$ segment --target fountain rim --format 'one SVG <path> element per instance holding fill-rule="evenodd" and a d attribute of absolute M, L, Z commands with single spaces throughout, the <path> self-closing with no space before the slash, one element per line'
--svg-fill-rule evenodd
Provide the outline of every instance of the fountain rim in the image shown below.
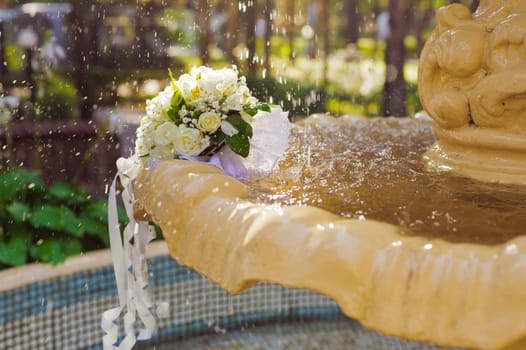
<path fill-rule="evenodd" d="M 485 348 L 501 348 L 517 341 L 526 333 L 526 322 L 519 318 L 509 325 L 507 320 L 520 310 L 526 310 L 526 287 L 520 287 L 526 280 L 526 268 L 518 262 L 526 253 L 526 237 L 518 237 L 504 243 L 491 246 L 473 243 L 455 243 L 416 236 L 404 236 L 400 227 L 372 220 L 363 221 L 343 218 L 322 209 L 309 206 L 273 207 L 250 202 L 245 195 L 249 188 L 212 165 L 183 160 L 171 160 L 160 163 L 154 170 L 142 170 L 139 175 L 136 197 L 141 208 L 161 227 L 171 254 L 181 265 L 191 267 L 234 295 L 260 281 L 281 284 L 289 287 L 310 289 L 333 298 L 348 316 L 359 321 L 365 326 L 388 334 L 445 345 Z M 480 317 L 478 300 L 466 300 L 465 291 L 480 290 L 487 299 Z M 412 317 L 422 318 L 424 307 L 432 325 L 425 326 L 426 322 L 411 322 Z M 433 288 L 437 300 L 430 305 L 427 292 Z M 206 220 L 198 219 L 192 213 L 208 212 Z M 470 313 L 459 321 L 458 308 Z M 216 185 L 229 181 L 227 188 L 212 190 Z M 413 307 L 410 302 L 415 297 L 424 303 Z M 227 218 L 240 219 L 236 224 L 228 224 Z M 458 275 L 473 276 L 472 280 L 458 279 Z M 399 279 L 395 289 L 388 282 Z M 380 310 L 376 304 L 389 308 L 389 312 Z M 497 322 L 483 322 L 489 317 Z M 178 213 L 176 220 L 172 213 Z"/>
<path fill-rule="evenodd" d="M 101 249 L 95 251 L 84 253 L 81 255 L 69 257 L 62 263 L 55 265 L 43 263 L 31 263 L 23 266 L 8 268 L 4 270 L 0 271 L 0 292 L 11 290 L 35 283 L 70 275 L 79 272 L 92 270 L 106 266 L 111 266 L 113 262 L 111 251 L 110 249 Z M 147 258 L 151 258 L 159 256 L 168 255 L 168 249 L 165 241 L 157 241 L 149 244 L 146 249 Z"/>

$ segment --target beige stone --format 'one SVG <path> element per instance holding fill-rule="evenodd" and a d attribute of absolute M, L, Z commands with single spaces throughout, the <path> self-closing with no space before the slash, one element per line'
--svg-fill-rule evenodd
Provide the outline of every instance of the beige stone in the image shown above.
<path fill-rule="evenodd" d="M 441 140 L 427 153 L 430 169 L 449 170 L 485 181 L 526 184 L 526 1 L 497 1 L 483 0 L 473 17 L 465 6 L 456 4 L 440 9 L 437 14 L 437 27 L 422 51 L 418 83 L 421 100 L 425 109 L 436 122 L 436 131 Z"/>
<path fill-rule="evenodd" d="M 358 320 L 365 326 L 385 333 L 438 344 L 493 349 L 509 346 L 526 335 L 526 263 L 526 238 L 521 237 L 500 245 L 491 246 L 453 243 L 403 235 L 399 227 L 371 220 L 362 221 L 346 219 L 314 207 L 268 207 L 247 201 L 248 187 L 211 165 L 185 161 L 173 160 L 162 162 L 155 170 L 142 171 L 137 181 L 136 197 L 139 205 L 162 230 L 172 256 L 181 264 L 193 268 L 231 293 L 237 293 L 261 281 L 314 290 L 333 298 L 348 316 Z"/>

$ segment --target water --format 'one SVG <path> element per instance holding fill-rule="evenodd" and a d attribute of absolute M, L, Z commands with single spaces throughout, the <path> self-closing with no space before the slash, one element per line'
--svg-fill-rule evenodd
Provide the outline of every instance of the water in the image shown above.
<path fill-rule="evenodd" d="M 267 204 L 294 205 L 310 205 L 319 207 L 348 218 L 367 220 L 372 219 L 401 226 L 407 235 L 418 235 L 430 238 L 439 238 L 453 242 L 468 242 L 484 244 L 499 244 L 522 234 L 526 225 L 526 186 L 521 186 L 484 183 L 446 173 L 435 173 L 426 171 L 422 156 L 435 139 L 431 121 L 426 119 L 381 119 L 345 118 L 336 119 L 321 117 L 315 121 L 311 118 L 296 124 L 292 132 L 292 143 L 280 165 L 280 169 L 266 177 L 249 183 L 253 187 L 252 200 Z"/>

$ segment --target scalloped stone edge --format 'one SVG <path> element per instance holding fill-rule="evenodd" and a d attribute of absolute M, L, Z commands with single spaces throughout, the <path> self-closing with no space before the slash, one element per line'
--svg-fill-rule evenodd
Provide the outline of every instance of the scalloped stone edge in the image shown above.
<path fill-rule="evenodd" d="M 522 349 L 526 343 L 519 342 L 526 334 L 526 238 L 520 237 L 501 245 L 490 246 L 471 244 L 460 244 L 407 236 L 396 226 L 371 220 L 364 221 L 345 219 L 315 207 L 281 207 L 256 204 L 247 200 L 248 187 L 211 165 L 189 161 L 172 160 L 163 162 L 153 170 L 142 170 L 136 182 L 137 216 L 150 218 L 161 227 L 171 255 L 181 264 L 193 268 L 231 293 L 238 293 L 260 281 L 313 290 L 333 298 L 348 316 L 359 321 L 366 327 L 391 335 L 443 345 L 487 349 L 509 348 Z"/>

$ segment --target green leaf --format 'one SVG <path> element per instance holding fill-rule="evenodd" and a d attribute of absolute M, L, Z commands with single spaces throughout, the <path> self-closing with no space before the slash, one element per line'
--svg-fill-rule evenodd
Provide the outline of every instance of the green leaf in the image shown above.
<path fill-rule="evenodd" d="M 81 189 L 75 187 L 69 184 L 58 182 L 60 183 L 56 183 L 49 188 L 49 194 L 53 197 L 71 204 L 83 204 L 87 202 L 90 198 L 89 193 Z"/>
<path fill-rule="evenodd" d="M 19 222 L 23 222 L 27 220 L 31 215 L 31 208 L 26 204 L 22 202 L 18 201 L 14 201 L 6 208 L 8 213 L 11 214 L 12 218 L 16 221 Z"/>
<path fill-rule="evenodd" d="M 211 135 L 210 134 L 210 138 L 211 144 L 216 145 L 221 145 L 223 141 L 224 141 L 226 136 L 224 133 L 220 132 L 217 132 Z"/>
<path fill-rule="evenodd" d="M 68 255 L 65 248 L 58 239 L 48 238 L 43 241 L 40 245 L 34 246 L 30 248 L 30 253 L 32 257 L 38 260 L 45 262 L 55 263 L 59 263 L 64 261 Z"/>
<path fill-rule="evenodd" d="M 177 85 L 171 69 L 168 69 L 168 75 L 170 78 L 170 82 L 172 86 L 172 91 L 173 89 L 174 93 L 171 100 L 170 101 L 170 105 L 173 107 L 177 107 L 177 111 L 179 111 L 180 107 L 185 103 L 184 99 L 183 94 Z"/>
<path fill-rule="evenodd" d="M 248 123 L 238 114 L 238 113 L 227 116 L 227 121 L 229 122 L 238 130 L 239 134 L 245 135 L 247 137 L 252 137 L 253 133 L 253 131 L 252 126 Z"/>
<path fill-rule="evenodd" d="M 83 232 L 82 225 L 75 213 L 65 206 L 42 205 L 42 206 L 34 208 L 33 214 L 30 219 L 31 224 L 38 228 L 45 228 L 56 231 L 62 231 L 77 237 L 82 236 Z"/>
<path fill-rule="evenodd" d="M 179 125 L 181 121 L 178 113 L 180 109 L 185 103 L 183 95 L 181 91 L 176 84 L 176 81 L 170 69 L 168 69 L 171 84 L 173 91 L 173 95 L 170 102 L 170 108 L 167 112 L 168 117 L 175 123 Z"/>
<path fill-rule="evenodd" d="M 27 241 L 31 241 L 34 235 L 35 239 L 38 235 L 38 232 L 33 232 L 33 227 L 27 223 L 23 223 L 15 221 L 16 220 L 12 220 L 3 223 L 3 236 L 8 237 L 24 237 Z"/>
<path fill-rule="evenodd" d="M 75 213 L 69 209 L 64 207 L 63 210 L 63 218 L 64 222 L 63 227 L 65 232 L 77 237 L 81 237 L 84 232 L 84 228 L 81 220 L 77 217 Z"/>
<path fill-rule="evenodd" d="M 272 112 L 269 104 L 267 103 L 262 102 L 258 102 L 256 103 L 244 108 L 243 110 L 248 114 L 252 116 L 256 115 L 258 111 Z"/>
<path fill-rule="evenodd" d="M 78 255 L 82 252 L 82 244 L 79 239 L 67 239 L 69 240 L 62 241 L 61 244 L 63 248 L 63 250 L 66 254 L 67 256 Z"/>
<path fill-rule="evenodd" d="M 228 116 L 227 121 L 231 123 L 238 131 L 238 133 L 231 136 L 226 135 L 226 141 L 230 148 L 236 153 L 243 157 L 247 157 L 249 153 L 250 149 L 250 144 L 249 139 L 253 133 L 252 126 L 244 120 L 240 115 L 236 113 Z"/>
<path fill-rule="evenodd" d="M 63 209 L 62 207 L 47 205 L 43 205 L 35 208 L 30 219 L 31 224 L 37 228 L 47 228 L 53 230 L 58 230 L 62 229 L 63 225 Z"/>
<path fill-rule="evenodd" d="M 96 221 L 98 221 L 107 226 L 108 209 L 106 201 L 94 201 L 87 206 L 84 211 L 83 214 L 88 217 Z M 120 206 L 117 208 L 119 221 L 121 224 L 125 224 L 128 222 L 128 218 L 125 209 Z"/>
<path fill-rule="evenodd" d="M 93 201 L 87 205 L 83 213 L 85 214 L 89 217 L 98 220 L 104 220 L 104 222 L 107 222 L 108 209 L 107 202 L 105 201 Z"/>
<path fill-rule="evenodd" d="M 25 264 L 27 260 L 28 243 L 24 237 L 14 237 L 8 242 L 4 242 L 0 241 L 0 262 L 4 263 L 11 266 L 19 266 Z"/>
<path fill-rule="evenodd" d="M 176 79 L 174 77 L 172 72 L 170 68 L 168 68 L 168 74 L 170 79 L 171 85 L 174 90 L 177 88 L 178 89 L 177 85 L 176 84 Z"/>
<path fill-rule="evenodd" d="M 239 133 L 232 136 L 226 136 L 226 141 L 228 145 L 231 149 L 233 151 L 241 156 L 246 158 L 249 154 L 250 148 L 249 138 L 243 134 Z"/>
<path fill-rule="evenodd" d="M 43 182 L 38 172 L 36 171 L 30 171 L 23 168 L 14 168 L 0 174 L 0 202 L 7 203 L 16 198 L 18 194 L 24 191 L 29 190 L 37 186 L 39 187 L 43 186 Z"/>
<path fill-rule="evenodd" d="M 97 221 L 87 217 L 83 217 L 79 219 L 81 220 L 84 231 L 90 235 L 100 238 L 106 247 L 109 247 L 109 236 L 107 224 L 103 223 L 104 222 Z"/>
<path fill-rule="evenodd" d="M 181 120 L 182 121 L 178 113 L 179 112 L 179 108 L 177 107 L 173 107 L 173 106 L 167 111 L 167 115 L 171 121 L 172 121 L 177 125 L 181 124 Z"/>

